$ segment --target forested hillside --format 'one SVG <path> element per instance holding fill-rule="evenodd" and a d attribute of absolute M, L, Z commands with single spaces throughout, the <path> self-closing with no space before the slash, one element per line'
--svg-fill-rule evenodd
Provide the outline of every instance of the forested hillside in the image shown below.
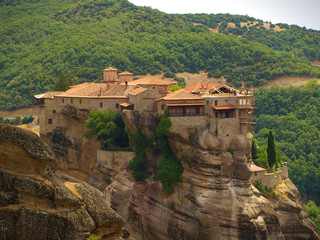
<path fill-rule="evenodd" d="M 256 19 L 242 16 L 222 15 L 177 15 L 167 14 L 145 7 L 137 7 L 125 0 L 49 0 L 21 0 L 11 1 L 5 0 L 0 2 L 0 109 L 10 109 L 30 105 L 33 100 L 32 95 L 45 91 L 54 90 L 55 83 L 62 74 L 68 77 L 74 84 L 86 81 L 100 81 L 102 74 L 101 69 L 110 66 L 116 67 L 121 71 L 127 70 L 137 74 L 156 74 L 164 71 L 167 76 L 173 76 L 178 72 L 196 72 L 204 70 L 214 77 L 225 76 L 229 84 L 239 87 L 243 80 L 247 86 L 261 86 L 269 80 L 279 76 L 292 75 L 320 77 L 320 68 L 312 66 L 310 60 L 319 60 L 319 40 L 320 32 L 292 26 L 281 26 L 286 30 L 279 32 L 265 29 L 259 25 L 252 27 L 250 22 Z M 236 32 L 238 28 L 226 28 L 230 22 L 244 29 L 241 34 Z M 209 28 L 217 25 L 221 33 L 213 33 Z M 251 26 L 246 29 L 239 23 L 246 22 Z M 204 23 L 195 27 L 194 22 Z"/>
<path fill-rule="evenodd" d="M 293 87 L 283 88 L 273 87 L 269 89 L 265 88 L 260 88 L 255 91 L 255 99 L 257 107 L 255 111 L 255 137 L 258 141 L 260 155 L 256 162 L 263 165 L 264 161 L 267 141 L 266 133 L 271 129 L 274 133 L 276 145 L 278 151 L 277 153 L 282 160 L 288 162 L 289 175 L 291 179 L 299 189 L 303 196 L 315 199 L 320 204 L 320 167 L 319 163 L 320 155 L 320 85 L 314 80 L 310 80 L 303 89 Z"/>

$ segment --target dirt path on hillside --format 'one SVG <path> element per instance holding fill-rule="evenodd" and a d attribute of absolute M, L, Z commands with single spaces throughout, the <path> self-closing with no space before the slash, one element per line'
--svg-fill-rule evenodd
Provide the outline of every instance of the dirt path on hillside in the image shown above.
<path fill-rule="evenodd" d="M 5 118 L 9 118 L 14 117 L 20 115 L 21 117 L 30 116 L 30 115 L 35 116 L 39 115 L 39 108 L 37 107 L 27 107 L 29 108 L 25 108 L 13 110 L 0 110 L 0 116 L 4 117 Z"/>
<path fill-rule="evenodd" d="M 307 82 L 311 79 L 317 79 L 319 84 L 320 84 L 320 78 L 302 77 L 282 77 L 270 81 L 265 85 L 263 86 L 268 87 L 276 86 L 285 87 L 293 86 L 296 87 L 304 87 Z"/>

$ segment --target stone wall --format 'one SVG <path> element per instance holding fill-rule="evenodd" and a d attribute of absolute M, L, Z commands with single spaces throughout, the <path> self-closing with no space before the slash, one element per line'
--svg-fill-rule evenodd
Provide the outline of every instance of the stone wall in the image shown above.
<path fill-rule="evenodd" d="M 92 171 L 89 179 L 89 183 L 95 187 L 103 191 L 108 183 L 107 181 L 112 182 L 117 175 L 121 172 L 126 172 L 128 168 L 129 161 L 135 157 L 135 153 L 127 151 L 113 151 L 97 150 L 97 158 L 96 158 L 94 171 Z"/>
<path fill-rule="evenodd" d="M 286 162 L 282 164 L 279 164 L 277 170 L 276 168 L 276 173 L 268 173 L 263 171 L 259 172 L 253 173 L 251 179 L 252 184 L 254 184 L 259 181 L 268 188 L 272 188 L 278 184 L 283 180 L 287 179 L 288 177 L 288 171 L 287 164 Z"/>
<path fill-rule="evenodd" d="M 134 110 L 140 111 L 138 112 L 140 113 L 145 111 L 150 112 L 155 112 L 157 111 L 156 107 L 156 100 L 155 102 L 156 96 L 156 92 L 152 90 L 148 90 L 146 91 L 141 93 L 137 95 L 130 95 L 128 100 L 134 104 Z"/>

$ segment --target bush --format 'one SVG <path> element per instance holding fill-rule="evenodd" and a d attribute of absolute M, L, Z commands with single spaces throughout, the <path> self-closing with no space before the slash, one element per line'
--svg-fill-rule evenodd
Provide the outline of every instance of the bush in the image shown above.
<path fill-rule="evenodd" d="M 257 188 L 262 196 L 266 196 L 269 192 L 267 188 L 263 185 L 261 181 L 258 181 L 254 186 Z"/>
<path fill-rule="evenodd" d="M 127 130 L 128 134 L 132 143 L 133 144 L 136 155 L 136 157 L 132 159 L 129 163 L 129 169 L 132 170 L 132 174 L 134 177 L 136 181 L 142 181 L 149 177 L 152 174 L 149 170 L 151 164 L 149 162 L 147 158 L 146 151 L 151 148 L 152 144 L 152 140 L 142 132 L 141 128 L 138 128 L 135 134 L 132 134 L 128 128 Z"/>
<path fill-rule="evenodd" d="M 179 161 L 176 159 L 175 155 L 173 155 L 169 158 L 164 158 L 159 162 L 158 166 L 158 170 L 156 178 L 160 181 L 165 191 L 170 194 L 174 192 L 175 187 L 178 182 L 182 181 L 182 178 L 183 168 Z"/>
<path fill-rule="evenodd" d="M 182 174 L 184 169 L 172 151 L 167 138 L 166 134 L 168 134 L 172 123 L 168 115 L 167 110 L 164 115 L 161 119 L 158 126 L 156 133 L 156 137 L 157 143 L 161 150 L 164 156 L 159 163 L 157 168 L 157 172 L 156 179 L 160 181 L 165 191 L 170 194 L 174 192 L 175 187 L 178 182 L 182 181 Z"/>
<path fill-rule="evenodd" d="M 122 119 L 119 114 L 109 109 L 108 112 L 104 111 L 96 110 L 91 111 L 88 118 L 85 122 L 86 127 L 90 129 L 84 133 L 84 137 L 89 138 L 96 136 L 97 141 L 98 139 L 102 144 L 102 148 L 106 148 L 111 145 L 114 145 L 120 147 L 128 147 L 129 140 L 127 135 L 124 130 L 124 124 Z"/>

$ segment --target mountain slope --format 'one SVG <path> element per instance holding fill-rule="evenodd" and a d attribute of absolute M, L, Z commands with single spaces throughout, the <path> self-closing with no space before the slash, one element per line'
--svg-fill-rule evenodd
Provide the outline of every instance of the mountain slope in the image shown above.
<path fill-rule="evenodd" d="M 137 7 L 125 0 L 118 1 L 112 0 L 53 0 L 49 1 L 35 0 L 5 1 L 0 3 L 0 109 L 10 109 L 30 105 L 33 100 L 32 95 L 44 91 L 52 90 L 60 73 L 72 78 L 73 83 L 78 83 L 86 81 L 99 81 L 101 76 L 101 70 L 108 66 L 115 66 L 121 71 L 126 70 L 139 74 L 167 72 L 167 76 L 186 71 L 192 73 L 201 70 L 208 71 L 210 76 L 218 77 L 224 76 L 229 83 L 239 87 L 243 81 L 249 86 L 259 86 L 276 77 L 286 75 L 320 76 L 320 69 L 311 65 L 305 54 L 296 54 L 290 51 L 278 51 L 260 43 L 255 43 L 253 39 L 240 38 L 236 36 L 213 33 L 205 26 L 194 26 L 193 19 L 189 19 L 183 15 L 171 15 L 149 8 Z M 318 36 L 319 31 L 302 30 L 308 32 L 312 32 Z M 314 48 L 312 44 L 303 46 Z"/>

